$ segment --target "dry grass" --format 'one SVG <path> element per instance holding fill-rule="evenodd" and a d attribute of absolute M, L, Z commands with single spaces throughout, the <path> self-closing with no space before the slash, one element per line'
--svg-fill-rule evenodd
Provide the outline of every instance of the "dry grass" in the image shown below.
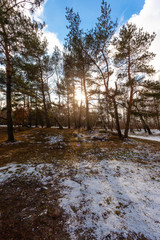
<path fill-rule="evenodd" d="M 112 159 L 131 161 L 137 161 L 145 164 L 145 148 L 152 156 L 152 152 L 157 153 L 158 156 L 160 143 L 151 142 L 144 140 L 132 140 L 122 141 L 114 134 L 107 134 L 108 139 L 106 141 L 96 140 L 91 140 L 89 132 L 84 131 L 80 132 L 87 139 L 79 138 L 77 131 L 64 129 L 65 130 L 53 129 L 55 128 L 48 129 L 34 128 L 36 129 L 15 128 L 15 143 L 7 143 L 7 132 L 5 128 L 0 128 L 0 167 L 1 167 L 9 163 L 33 163 L 37 164 L 42 163 L 52 163 L 59 172 L 59 178 L 63 178 L 64 174 L 61 170 L 61 166 L 66 166 L 70 169 L 69 173 L 72 178 L 72 163 L 79 162 L 83 159 L 90 161 L 99 161 L 102 159 Z M 0 187 L 0 193 L 2 197 L 0 199 L 0 230 L 2 233 L 2 239 L 50 239 L 65 240 L 70 239 L 64 230 L 63 225 L 66 219 L 63 215 L 63 211 L 58 217 L 51 216 L 50 212 L 53 207 L 58 206 L 58 200 L 61 195 L 61 189 L 57 188 L 59 179 L 54 180 L 52 187 L 47 186 L 46 190 L 41 183 L 30 179 L 16 178 L 18 179 L 12 179 Z M 49 144 L 46 137 L 56 136 L 60 134 L 63 138 L 63 144 L 57 143 Z M 134 150 L 139 147 L 139 149 L 144 149 L 144 155 L 134 159 Z M 44 214 L 44 210 L 49 212 Z M 146 238 L 140 237 L 141 240 Z M 154 160 L 158 162 L 158 158 Z M 121 237 L 116 239 L 122 239 Z M 36 191 L 35 189 L 40 189 Z"/>

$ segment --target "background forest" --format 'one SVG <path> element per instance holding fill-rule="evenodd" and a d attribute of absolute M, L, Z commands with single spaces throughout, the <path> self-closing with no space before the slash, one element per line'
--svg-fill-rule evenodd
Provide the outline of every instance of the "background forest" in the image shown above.
<path fill-rule="evenodd" d="M 98 18 L 95 27 L 89 30 L 85 31 L 81 28 L 81 20 L 79 14 L 74 12 L 73 8 L 66 8 L 66 16 L 68 33 L 65 40 L 63 51 L 55 47 L 52 55 L 49 55 L 47 47 L 48 43 L 43 34 L 44 24 L 34 21 L 33 16 L 35 9 L 43 2 L 40 0 L 28 1 L 6 0 L 2 0 L 0 4 L 0 124 L 8 125 L 8 141 L 14 141 L 13 125 L 20 125 L 28 127 L 36 126 L 46 127 L 57 126 L 61 128 L 65 127 L 78 129 L 83 128 L 90 130 L 96 127 L 102 127 L 106 129 L 112 130 L 116 129 L 119 137 L 127 138 L 129 131 L 139 130 L 143 129 L 152 135 L 151 128 L 160 129 L 160 84 L 159 80 L 155 78 L 155 71 L 150 62 L 154 57 L 154 53 L 150 52 L 150 47 L 156 35 L 155 33 L 150 34 L 130 22 L 119 28 L 117 22 L 111 20 L 111 7 L 106 1 L 101 1 L 101 14 Z"/>

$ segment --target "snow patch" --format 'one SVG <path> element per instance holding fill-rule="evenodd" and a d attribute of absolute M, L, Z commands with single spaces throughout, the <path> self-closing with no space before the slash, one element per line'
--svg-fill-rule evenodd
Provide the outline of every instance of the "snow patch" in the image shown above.
<path fill-rule="evenodd" d="M 0 167 L 0 183 L 3 184 L 4 182 L 9 180 L 9 179 L 21 177 L 32 177 L 36 178 L 42 182 L 45 185 L 52 181 L 52 176 L 55 175 L 55 171 L 53 165 L 54 164 L 22 164 L 12 163 L 10 164 L 5 165 L 7 166 Z"/>
<path fill-rule="evenodd" d="M 63 137 L 60 135 L 56 135 L 58 136 L 49 136 L 45 138 L 49 144 L 53 144 L 63 141 Z"/>
<path fill-rule="evenodd" d="M 77 172 L 74 178 L 67 178 L 61 182 L 63 189 L 63 198 L 61 198 L 60 205 L 65 211 L 65 212 L 68 217 L 66 228 L 72 239 L 77 239 L 76 232 L 80 232 L 81 235 L 99 240 L 104 239 L 110 233 L 115 233 L 122 234 L 125 238 L 129 232 L 133 233 L 142 234 L 146 237 L 153 240 L 159 239 L 160 235 L 160 194 L 159 187 L 160 179 L 157 174 L 154 180 L 153 177 L 158 166 L 149 167 L 145 167 L 138 163 L 126 162 L 114 160 L 112 161 L 103 160 L 98 163 L 91 163 L 84 161 L 74 166 Z"/>
<path fill-rule="evenodd" d="M 139 139 L 143 139 L 147 140 L 160 142 L 160 136 L 154 136 L 150 135 L 146 136 L 139 136 L 135 135 L 131 134 L 133 135 L 129 135 L 129 137 L 138 138 Z"/>

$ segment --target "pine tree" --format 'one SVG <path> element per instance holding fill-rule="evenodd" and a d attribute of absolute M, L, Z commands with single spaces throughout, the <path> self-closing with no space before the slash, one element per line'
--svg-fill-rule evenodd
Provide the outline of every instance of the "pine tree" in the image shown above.
<path fill-rule="evenodd" d="M 91 128 L 89 117 L 89 101 L 88 97 L 87 80 L 86 76 L 90 68 L 91 62 L 90 58 L 88 58 L 88 56 L 85 51 L 85 46 L 84 35 L 82 29 L 80 29 L 80 24 L 81 22 L 79 14 L 74 13 L 72 9 L 67 8 L 66 11 L 66 17 L 70 25 L 67 27 L 69 30 L 66 41 L 66 47 L 71 53 L 74 57 L 77 70 L 76 77 L 78 77 L 81 79 L 83 87 L 85 97 L 86 111 L 86 120 L 87 130 L 90 130 Z"/>
<path fill-rule="evenodd" d="M 27 42 L 32 38 L 32 34 L 33 30 L 36 26 L 29 18 L 25 17 L 20 8 L 23 9 L 25 3 L 30 3 L 31 10 L 33 11 L 35 7 L 43 1 L 38 0 L 32 1 L 22 0 L 24 1 L 10 0 L 2 0 L 0 4 L 0 56 L 1 64 L 5 66 L 6 70 L 6 93 L 7 111 L 7 115 L 8 137 L 8 141 L 14 141 L 13 129 L 12 114 L 12 91 L 13 73 L 14 57 L 21 54 L 26 46 Z"/>
<path fill-rule="evenodd" d="M 125 128 L 125 132 L 124 137 L 127 138 L 128 136 L 129 127 L 132 108 L 133 104 L 134 92 L 136 85 L 141 81 L 142 81 L 146 74 L 150 74 L 154 73 L 153 67 L 149 65 L 149 61 L 154 57 L 153 53 L 148 51 L 151 44 L 155 37 L 155 33 L 151 34 L 143 32 L 143 28 L 137 29 L 136 25 L 131 23 L 127 23 L 127 24 L 122 26 L 119 33 L 119 37 L 115 37 L 113 43 L 116 49 L 115 60 L 115 64 L 119 71 L 118 77 L 121 81 L 125 81 L 125 85 L 129 88 L 129 96 L 127 108 L 127 118 Z"/>
<path fill-rule="evenodd" d="M 140 106 L 141 111 L 141 115 L 144 119 L 146 117 L 151 120 L 149 121 L 154 123 L 154 128 L 156 125 L 157 129 L 160 129 L 160 108 L 159 110 L 160 102 L 160 83 L 159 81 L 147 80 L 149 81 L 144 81 L 142 85 L 143 88 L 139 91 L 138 105 Z M 149 134 L 151 134 L 151 132 L 147 127 L 146 129 L 148 130 Z"/>
<path fill-rule="evenodd" d="M 103 0 L 102 0 L 101 7 L 101 15 L 98 19 L 95 29 L 93 29 L 85 35 L 86 45 L 89 47 L 86 51 L 93 64 L 97 70 L 97 72 L 101 77 L 105 90 L 105 96 L 106 100 L 109 104 L 113 103 L 115 115 L 116 124 L 116 128 L 119 136 L 121 138 L 122 136 L 120 128 L 118 109 L 117 97 L 118 87 L 116 83 L 115 84 L 115 91 L 110 91 L 109 85 L 110 81 L 110 76 L 112 75 L 113 71 L 110 66 L 112 61 L 111 60 L 109 46 L 110 48 L 110 42 L 113 35 L 117 26 L 117 19 L 114 23 L 111 19 L 111 7 Z"/>

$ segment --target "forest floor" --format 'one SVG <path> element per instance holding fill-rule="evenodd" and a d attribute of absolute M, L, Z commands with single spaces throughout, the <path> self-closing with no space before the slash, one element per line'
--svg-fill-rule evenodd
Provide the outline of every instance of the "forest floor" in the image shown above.
<path fill-rule="evenodd" d="M 90 132 L 84 131 L 79 133 L 73 130 L 43 129 L 15 129 L 15 135 L 16 141 L 13 143 L 7 143 L 6 128 L 0 128 L 0 240 L 50 240 L 120 240 L 124 239 L 131 240 L 160 240 L 160 143 L 145 140 L 135 139 L 128 139 L 124 141 L 119 140 L 116 135 L 97 130 Z"/>

